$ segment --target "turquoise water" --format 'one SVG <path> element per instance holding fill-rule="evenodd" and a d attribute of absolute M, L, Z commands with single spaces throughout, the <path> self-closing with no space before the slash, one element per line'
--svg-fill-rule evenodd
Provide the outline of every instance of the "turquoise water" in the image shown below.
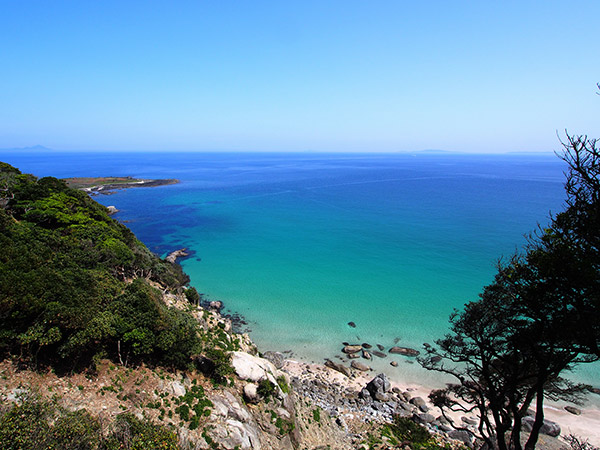
<path fill-rule="evenodd" d="M 122 211 L 118 214 L 150 248 L 160 253 L 186 246 L 195 253 L 181 263 L 196 287 L 210 299 L 223 301 L 228 311 L 243 314 L 254 340 L 262 350 L 292 351 L 297 359 L 319 362 L 339 355 L 343 341 L 421 348 L 422 342 L 432 343 L 446 332 L 451 311 L 476 298 L 481 287 L 493 279 L 495 261 L 502 255 L 509 255 L 525 242 L 524 235 L 547 221 L 549 211 L 560 211 L 563 199 L 563 163 L 553 155 L 462 155 L 417 153 L 413 155 L 133 154 L 95 155 L 11 156 L 3 159 L 37 175 L 130 175 L 138 177 L 180 178 L 178 185 L 147 189 L 132 189 L 96 198 L 105 205 L 115 205 Z M 391 357 L 373 362 L 378 370 L 384 370 L 393 378 L 434 386 L 440 383 L 438 375 L 426 372 L 406 358 L 396 357 L 399 368 L 389 367 Z M 590 368 L 581 376 L 592 383 L 598 375 Z"/>

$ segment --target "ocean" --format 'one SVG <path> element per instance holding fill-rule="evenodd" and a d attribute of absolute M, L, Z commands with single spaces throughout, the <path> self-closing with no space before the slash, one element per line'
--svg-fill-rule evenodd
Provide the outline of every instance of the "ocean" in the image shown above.
<path fill-rule="evenodd" d="M 497 259 L 511 255 L 526 242 L 526 235 L 549 222 L 549 214 L 563 209 L 564 163 L 553 154 L 470 155 L 420 152 L 409 154 L 137 153 L 27 153 L 0 154 L 0 159 L 38 176 L 131 176 L 141 178 L 178 178 L 180 184 L 146 189 L 128 189 L 94 197 L 101 203 L 119 208 L 115 218 L 126 223 L 150 249 L 164 256 L 167 252 L 186 246 L 193 254 L 180 262 L 193 284 L 207 299 L 223 301 L 227 312 L 241 314 L 247 323 L 246 328 L 261 350 L 285 351 L 295 359 L 318 362 L 339 357 L 343 342 L 379 344 L 386 348 L 395 345 L 421 349 L 424 342 L 432 344 L 447 332 L 449 314 L 467 302 L 476 299 L 483 286 L 493 281 Z M 444 381 L 436 373 L 427 372 L 409 358 L 391 355 L 373 362 L 374 368 L 395 379 L 436 387 Z M 579 379 L 597 385 L 600 371 L 595 365 L 578 371 Z M 389 366 L 391 359 L 399 362 L 396 368 Z"/>

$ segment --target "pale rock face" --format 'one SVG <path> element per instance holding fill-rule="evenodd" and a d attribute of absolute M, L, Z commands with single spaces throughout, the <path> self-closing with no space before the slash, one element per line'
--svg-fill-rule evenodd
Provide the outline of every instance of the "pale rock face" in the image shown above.
<path fill-rule="evenodd" d="M 210 431 L 211 438 L 223 448 L 230 450 L 237 448 L 244 450 L 261 450 L 261 445 L 256 430 L 252 427 L 233 419 L 229 419 L 221 426 L 215 428 Z"/>
<path fill-rule="evenodd" d="M 171 390 L 173 394 L 174 395 L 178 397 L 181 396 L 185 395 L 186 391 L 186 390 L 183 384 L 177 381 L 175 381 L 171 383 Z"/>
<path fill-rule="evenodd" d="M 242 352 L 237 351 L 232 353 L 232 365 L 236 373 L 240 379 L 254 382 L 256 383 L 263 379 L 267 379 L 278 388 L 276 378 L 279 374 L 279 373 L 275 366 L 268 360 Z"/>
<path fill-rule="evenodd" d="M 251 420 L 251 416 L 245 406 L 241 405 L 237 398 L 229 391 L 224 391 L 211 398 L 213 405 L 213 415 L 234 419 L 240 422 L 246 423 Z"/>

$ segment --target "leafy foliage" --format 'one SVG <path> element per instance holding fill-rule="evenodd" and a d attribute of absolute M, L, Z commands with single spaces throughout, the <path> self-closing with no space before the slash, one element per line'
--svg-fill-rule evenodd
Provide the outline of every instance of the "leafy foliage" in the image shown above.
<path fill-rule="evenodd" d="M 585 387 L 568 381 L 561 376 L 578 363 L 597 361 L 600 357 L 600 195 L 600 153 L 596 141 L 583 136 L 567 136 L 562 157 L 568 164 L 566 176 L 567 209 L 552 218 L 551 225 L 533 235 L 523 253 L 500 263 L 493 283 L 485 287 L 479 299 L 466 305 L 463 311 L 456 311 L 451 317 L 451 333 L 437 342 L 439 349 L 429 348 L 427 357 L 420 360 L 424 367 L 453 375 L 459 382 L 432 393 L 430 400 L 444 411 L 477 412 L 480 419 L 478 434 L 490 448 L 521 450 L 520 435 L 522 419 L 535 399 L 535 419 L 525 448 L 531 450 L 535 447 L 544 418 L 543 405 L 545 397 L 579 402 Z M 505 436 L 510 429 L 508 443 Z"/>
<path fill-rule="evenodd" d="M 47 401 L 35 397 L 27 398 L 19 405 L 13 405 L 0 416 L 0 441 L 4 450 L 37 450 L 48 449 L 67 450 L 71 449 L 90 450 L 109 450 L 126 449 L 135 450 L 156 449 L 175 450 L 179 449 L 176 434 L 167 428 L 141 420 L 130 414 L 120 414 L 109 429 L 103 434 L 99 421 L 84 410 L 68 412 Z"/>
<path fill-rule="evenodd" d="M 153 285 L 180 292 L 189 280 L 178 265 L 167 262 L 154 255 L 124 226 L 108 216 L 106 208 L 92 200 L 83 192 L 69 188 L 63 181 L 50 177 L 38 179 L 30 175 L 24 175 L 8 164 L 0 163 L 0 353 L 16 355 L 24 362 L 32 364 L 48 364 L 68 370 L 87 366 L 98 357 L 109 357 L 124 364 L 144 362 L 172 367 L 186 367 L 190 362 L 190 356 L 202 350 L 197 323 L 190 315 L 165 305 L 158 290 Z"/>

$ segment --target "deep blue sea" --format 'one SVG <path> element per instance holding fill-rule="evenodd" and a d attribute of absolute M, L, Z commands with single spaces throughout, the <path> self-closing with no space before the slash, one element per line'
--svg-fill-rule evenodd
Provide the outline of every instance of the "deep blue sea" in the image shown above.
<path fill-rule="evenodd" d="M 372 155 L 344 154 L 110 153 L 45 153 L 38 154 L 6 153 L 0 159 L 38 176 L 130 176 L 144 178 L 179 178 L 181 184 L 145 189 L 130 189 L 95 198 L 104 205 L 114 205 L 121 211 L 114 217 L 125 222 L 152 250 L 162 255 L 182 246 L 193 250 L 193 256 L 181 262 L 195 287 L 210 299 L 224 301 L 227 310 L 245 316 L 252 337 L 262 350 L 292 351 L 297 359 L 319 362 L 339 355 L 342 341 L 421 348 L 424 342 L 432 343 L 446 332 L 451 311 L 476 298 L 482 287 L 492 281 L 498 257 L 509 255 L 525 242 L 525 235 L 548 222 L 549 213 L 562 210 L 564 163 L 552 154 L 461 155 L 428 153 Z M 393 378 L 434 386 L 440 383 L 439 377 L 398 356 L 399 368 L 390 367 L 391 356 L 373 363 Z M 579 374 L 585 381 L 598 384 L 598 369 L 589 367 Z"/>

